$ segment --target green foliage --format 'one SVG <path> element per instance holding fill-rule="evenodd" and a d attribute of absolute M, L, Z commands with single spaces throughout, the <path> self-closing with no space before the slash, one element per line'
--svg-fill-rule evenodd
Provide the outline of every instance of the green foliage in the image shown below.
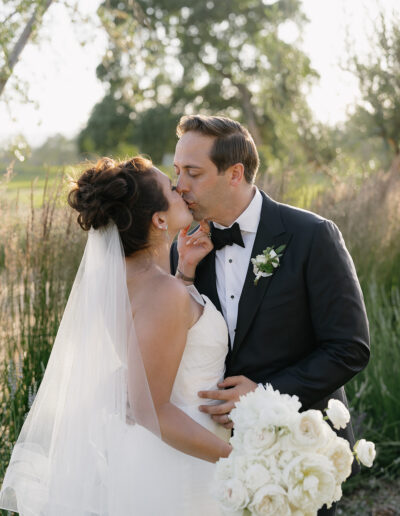
<path fill-rule="evenodd" d="M 165 152 L 173 152 L 175 124 L 181 114 L 196 112 L 227 115 L 245 122 L 259 147 L 265 163 L 272 156 L 284 159 L 288 155 L 315 160 L 316 149 L 328 148 L 328 138 L 323 145 L 317 145 L 323 130 L 314 123 L 304 100 L 303 88 L 317 76 L 308 59 L 295 45 L 286 42 L 280 37 L 281 29 L 290 26 L 293 31 L 300 30 L 305 20 L 298 0 L 281 0 L 274 3 L 234 0 L 196 2 L 192 0 L 147 0 L 127 1 L 108 0 L 99 7 L 99 15 L 109 36 L 109 47 L 97 71 L 98 77 L 108 85 L 110 91 L 94 110 L 86 128 L 80 136 L 80 150 L 88 152 L 113 152 L 117 141 L 129 141 L 159 162 Z M 318 159 L 331 160 L 331 152 L 320 151 Z"/>
<path fill-rule="evenodd" d="M 150 155 L 154 162 L 161 162 L 166 148 L 173 149 L 175 144 L 175 130 L 178 119 L 166 106 L 160 105 L 137 114 L 128 103 L 122 99 L 116 100 L 120 96 L 116 94 L 109 95 L 94 107 L 87 126 L 79 135 L 78 144 L 81 152 L 90 154 L 113 155 L 121 155 L 123 147 L 131 146 L 131 156 L 139 152 Z"/>
<path fill-rule="evenodd" d="M 375 25 L 374 43 L 368 59 L 364 61 L 356 55 L 351 58 L 350 63 L 351 69 L 358 78 L 362 96 L 362 100 L 356 110 L 354 116 L 350 119 L 347 131 L 349 134 L 355 131 L 359 140 L 367 141 L 371 139 L 378 139 L 382 141 L 392 156 L 400 154 L 400 16 L 393 12 L 389 27 L 382 13 Z"/>

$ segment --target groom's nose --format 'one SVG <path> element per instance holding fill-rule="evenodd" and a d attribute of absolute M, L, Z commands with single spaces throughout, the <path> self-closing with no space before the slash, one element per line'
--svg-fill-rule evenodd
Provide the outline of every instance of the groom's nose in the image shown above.
<path fill-rule="evenodd" d="M 179 174 L 177 182 L 176 187 L 177 192 L 182 195 L 183 194 L 188 192 L 189 190 L 188 184 L 186 180 L 183 178 L 183 174 Z"/>

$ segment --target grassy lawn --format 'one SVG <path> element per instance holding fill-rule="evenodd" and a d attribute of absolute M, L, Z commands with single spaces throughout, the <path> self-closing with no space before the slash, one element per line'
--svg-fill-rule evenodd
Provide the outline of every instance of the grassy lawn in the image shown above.
<path fill-rule="evenodd" d="M 72 167 L 52 166 L 36 166 L 25 164 L 21 164 L 16 167 L 10 180 L 0 182 L 0 195 L 4 195 L 8 201 L 16 202 L 21 206 L 30 206 L 33 198 L 34 207 L 40 207 L 43 203 L 44 194 L 48 194 L 53 189 L 58 187 L 62 177 L 66 177 L 73 172 Z"/>

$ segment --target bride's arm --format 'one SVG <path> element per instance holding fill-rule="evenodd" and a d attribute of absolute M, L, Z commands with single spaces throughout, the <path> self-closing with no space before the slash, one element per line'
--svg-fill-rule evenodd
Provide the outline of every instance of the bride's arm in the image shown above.
<path fill-rule="evenodd" d="M 189 295 L 183 285 L 171 277 L 167 277 L 157 284 L 157 290 L 152 292 L 152 299 L 157 300 L 150 308 L 142 307 L 140 314 L 136 311 L 135 327 L 153 401 L 159 422 L 162 439 L 171 446 L 187 454 L 215 463 L 219 458 L 228 456 L 231 450 L 230 445 L 196 422 L 181 410 L 170 402 L 171 392 L 186 343 L 188 329 L 192 322 L 192 313 Z"/>

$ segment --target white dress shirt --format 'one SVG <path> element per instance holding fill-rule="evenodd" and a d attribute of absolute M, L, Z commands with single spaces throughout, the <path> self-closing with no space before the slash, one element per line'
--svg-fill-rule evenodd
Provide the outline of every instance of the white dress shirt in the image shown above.
<path fill-rule="evenodd" d="M 251 257 L 251 254 L 260 219 L 262 204 L 262 196 L 257 187 L 255 194 L 249 205 L 235 221 L 239 224 L 244 244 L 244 248 L 236 244 L 226 246 L 221 249 L 216 251 L 215 255 L 216 277 L 216 286 L 223 314 L 228 326 L 231 348 L 234 342 L 238 311 L 238 305 Z M 219 229 L 225 229 L 227 228 L 217 223 L 213 222 L 214 226 Z"/>

